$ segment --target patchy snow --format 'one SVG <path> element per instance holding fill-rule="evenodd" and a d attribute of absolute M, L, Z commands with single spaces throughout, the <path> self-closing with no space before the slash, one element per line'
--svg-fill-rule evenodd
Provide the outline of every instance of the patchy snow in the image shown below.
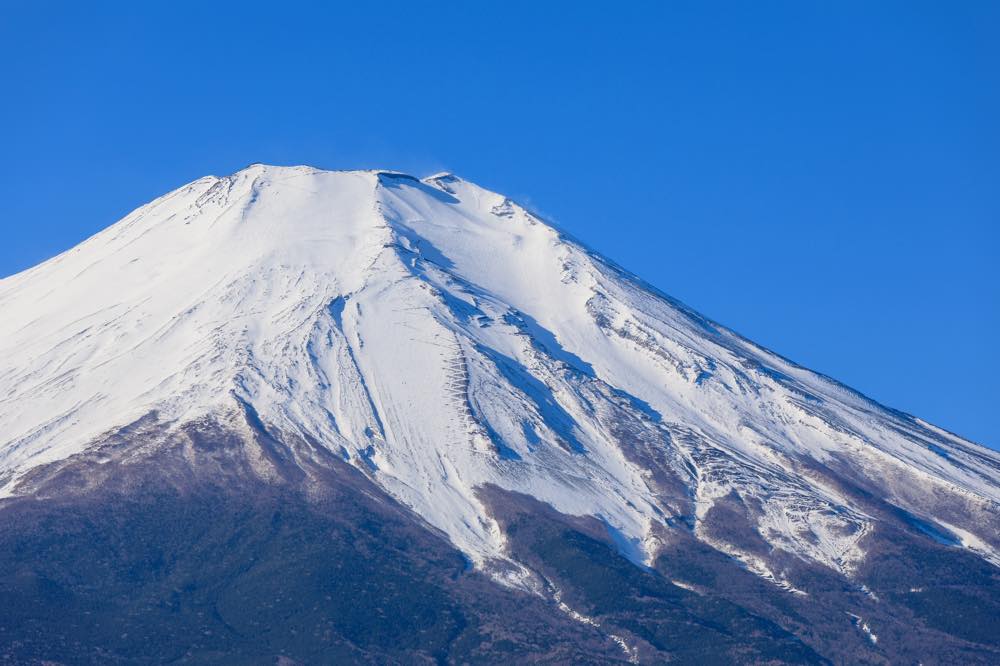
<path fill-rule="evenodd" d="M 586 625 L 596 628 L 601 628 L 601 624 L 593 618 L 578 612 L 563 601 L 561 591 L 555 587 L 552 592 L 553 596 L 558 608 L 573 620 Z M 629 663 L 636 664 L 640 663 L 638 652 L 634 647 L 630 646 L 622 636 L 615 634 L 607 634 L 619 647 L 623 651 Z"/>
<path fill-rule="evenodd" d="M 332 172 L 309 168 L 254 165 L 227 178 L 202 178 L 142 207 L 74 249 L 0 283 L 0 494 L 17 493 L 17 481 L 28 469 L 81 452 L 99 436 L 154 411 L 167 423 L 178 423 L 248 403 L 270 428 L 318 442 L 352 462 L 447 536 L 477 564 L 505 557 L 505 536 L 477 498 L 476 489 L 488 483 L 535 497 L 568 514 L 598 516 L 629 558 L 647 563 L 657 554 L 657 528 L 689 507 L 697 524 L 720 498 L 734 492 L 757 507 L 756 529 L 768 544 L 849 574 L 863 556 L 862 543 L 874 520 L 811 467 L 851 460 L 867 481 L 901 506 L 913 506 L 929 495 L 955 497 L 982 512 L 995 511 L 1000 497 L 1000 455 L 874 403 L 835 382 L 791 363 L 690 311 L 548 225 L 512 201 L 447 173 L 422 180 L 391 172 Z M 969 525 L 952 529 L 966 547 L 998 562 L 995 549 Z M 758 573 L 798 593 L 757 557 L 719 543 Z M 667 490 L 651 481 L 653 462 L 678 485 Z"/>
<path fill-rule="evenodd" d="M 957 536 L 962 546 L 969 550 L 976 553 L 994 564 L 1000 567 L 1000 554 L 984 540 L 966 529 L 939 519 L 938 522 L 949 531 Z"/>
<path fill-rule="evenodd" d="M 866 636 L 872 644 L 878 644 L 878 637 L 872 630 L 868 622 L 861 617 L 853 613 L 848 612 L 847 614 L 854 620 L 855 624 Z"/>

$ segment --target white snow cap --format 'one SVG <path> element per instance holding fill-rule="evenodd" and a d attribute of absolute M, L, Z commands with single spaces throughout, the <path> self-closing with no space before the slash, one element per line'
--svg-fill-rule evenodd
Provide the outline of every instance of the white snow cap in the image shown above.
<path fill-rule="evenodd" d="M 656 553 L 658 526 L 691 505 L 696 522 L 721 498 L 733 492 L 760 501 L 759 531 L 772 545 L 845 571 L 856 562 L 871 519 L 833 487 L 809 480 L 799 461 L 852 461 L 903 506 L 939 489 L 992 508 L 1000 498 L 999 455 L 873 403 L 835 382 L 788 362 L 690 311 L 560 233 L 507 198 L 445 173 L 421 180 L 400 173 L 254 165 L 226 178 L 203 177 L 146 205 L 77 247 L 0 283 L 0 472 L 11 495 L 24 471 L 83 451 L 98 437 L 154 411 L 172 425 L 248 403 L 273 431 L 307 437 L 343 456 L 442 531 L 477 563 L 504 556 L 504 536 L 478 499 L 476 489 L 488 483 L 536 497 L 565 513 L 599 517 L 631 558 L 645 562 Z M 655 459 L 679 485 L 658 485 L 646 460 Z M 965 540 L 991 558 L 995 552 L 970 532 Z M 752 555 L 734 552 L 752 567 Z"/>

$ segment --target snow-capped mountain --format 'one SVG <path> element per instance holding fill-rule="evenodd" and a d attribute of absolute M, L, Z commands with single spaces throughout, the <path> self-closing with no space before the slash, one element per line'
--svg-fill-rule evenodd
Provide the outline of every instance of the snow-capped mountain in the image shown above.
<path fill-rule="evenodd" d="M 343 172 L 255 165 L 226 178 L 201 178 L 144 206 L 67 253 L 0 282 L 0 489 L 7 504 L 90 493 L 167 449 L 175 464 L 201 465 L 197 433 L 223 432 L 243 444 L 213 459 L 220 486 L 237 465 L 264 485 L 292 483 L 310 494 L 323 494 L 330 457 L 353 468 L 389 501 L 394 500 L 509 592 L 551 599 L 573 620 L 600 623 L 565 601 L 552 576 L 520 551 L 509 508 L 519 502 L 592 527 L 640 571 L 653 571 L 682 542 L 732 561 L 780 598 L 816 597 L 815 577 L 860 591 L 861 602 L 836 610 L 877 650 L 878 631 L 857 604 L 879 602 L 864 573 L 897 529 L 944 552 L 973 554 L 991 573 L 1000 562 L 1000 454 L 891 409 L 756 345 L 664 295 L 506 198 L 446 173 L 420 180 L 394 171 Z M 631 661 L 652 653 L 652 639 L 624 631 L 610 635 Z M 671 585 L 705 594 L 706 587 L 674 572 Z"/>

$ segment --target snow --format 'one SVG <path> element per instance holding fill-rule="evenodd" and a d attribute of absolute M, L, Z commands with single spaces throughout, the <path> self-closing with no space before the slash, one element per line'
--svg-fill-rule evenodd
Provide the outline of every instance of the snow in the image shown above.
<path fill-rule="evenodd" d="M 861 616 L 848 612 L 847 614 L 852 618 L 858 628 L 861 629 L 871 643 L 876 645 L 878 642 L 878 637 L 872 630 L 869 624 Z"/>
<path fill-rule="evenodd" d="M 925 488 L 959 497 L 984 512 L 995 511 L 1000 497 L 1000 455 L 886 408 L 747 341 L 650 288 L 506 198 L 446 173 L 420 180 L 399 173 L 254 165 L 227 178 L 202 178 L 146 205 L 69 252 L 0 282 L 0 473 L 3 494 L 16 494 L 18 480 L 28 469 L 77 454 L 103 434 L 154 411 L 167 425 L 225 411 L 242 400 L 271 428 L 321 443 L 344 457 L 443 532 L 477 564 L 505 557 L 505 536 L 477 497 L 484 483 L 531 495 L 564 513 L 599 517 L 629 557 L 644 564 L 657 554 L 657 527 L 692 501 L 700 522 L 714 503 L 734 491 L 761 504 L 758 531 L 773 546 L 848 573 L 864 555 L 861 545 L 874 520 L 850 499 L 801 465 L 851 459 L 900 506 L 915 507 Z M 653 487 L 648 469 L 624 449 L 623 424 L 659 448 L 656 455 L 689 488 L 675 497 Z M 997 561 L 989 537 L 951 527 L 969 549 Z M 756 556 L 730 548 L 748 567 L 783 584 Z"/>
<path fill-rule="evenodd" d="M 553 597 L 557 604 L 558 608 L 572 619 L 583 624 L 597 628 L 601 628 L 601 623 L 591 617 L 578 612 L 563 601 L 562 594 L 558 588 L 554 588 L 552 593 Z M 634 647 L 629 645 L 623 637 L 613 633 L 607 634 L 619 647 L 623 652 L 629 663 L 636 664 L 640 663 L 638 652 Z"/>

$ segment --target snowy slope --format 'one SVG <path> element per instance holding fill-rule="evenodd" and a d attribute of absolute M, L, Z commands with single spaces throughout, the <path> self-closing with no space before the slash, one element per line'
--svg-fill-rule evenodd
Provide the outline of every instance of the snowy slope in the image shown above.
<path fill-rule="evenodd" d="M 26 471 L 79 454 L 107 434 L 153 412 L 168 430 L 208 415 L 249 407 L 271 432 L 328 448 L 342 456 L 447 536 L 479 566 L 505 558 L 505 536 L 480 499 L 479 489 L 491 484 L 538 498 L 566 514 L 596 516 L 606 524 L 624 553 L 637 562 L 651 561 L 672 525 L 687 524 L 699 538 L 779 585 L 786 585 L 767 556 L 713 528 L 712 507 L 737 496 L 767 547 L 849 574 L 865 556 L 865 541 L 880 520 L 865 497 L 878 497 L 956 543 L 1000 564 L 1000 455 L 871 401 L 835 382 L 791 363 L 688 310 L 556 230 L 506 198 L 446 173 L 422 180 L 391 172 L 339 172 L 255 165 L 226 178 L 204 177 L 144 206 L 74 249 L 0 283 L 0 480 L 3 495 L 17 495 Z"/>

